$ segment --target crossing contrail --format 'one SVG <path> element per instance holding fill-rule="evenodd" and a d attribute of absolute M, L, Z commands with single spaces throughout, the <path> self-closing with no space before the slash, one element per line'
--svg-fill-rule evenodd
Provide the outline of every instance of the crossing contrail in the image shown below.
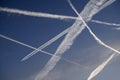
<path fill-rule="evenodd" d="M 36 49 L 40 49 L 40 50 L 46 47 L 51 44 L 58 39 L 64 35 L 70 30 L 68 29 L 65 30 L 50 40 L 41 46 Z M 100 8 L 98 9 L 100 10 L 107 6 L 108 5 L 109 5 L 115 1 L 116 0 L 112 0 L 109 2 L 110 1 L 107 2 L 103 1 L 103 2 L 96 4 L 98 5 L 103 4 L 101 3 L 105 2 L 105 4 L 101 6 L 99 6 Z M 91 22 L 95 22 L 100 24 L 104 24 L 109 25 L 107 24 L 111 25 L 115 25 L 113 26 L 118 25 L 116 26 L 120 25 L 120 24 L 110 23 L 96 20 L 91 20 Z M 26 60 L 37 53 L 38 51 L 39 53 L 39 50 L 35 50 L 33 51 L 22 59 L 22 61 Z M 96 9 L 93 10 L 97 12 L 99 10 L 94 10 Z M 96 13 L 94 12 L 92 13 L 91 14 L 92 14 Z M 85 13 L 81 14 L 84 15 L 84 14 Z M 90 14 L 89 17 L 88 18 L 91 16 Z M 86 14 L 85 16 L 87 16 Z M 76 19 L 78 19 L 77 17 Z M 85 12 L 85 11 L 84 10 L 84 12 Z M 59 16 L 59 15 L 58 14 L 58 16 Z"/>
<path fill-rule="evenodd" d="M 115 53 L 113 54 L 105 61 L 101 64 L 94 70 L 92 72 L 88 78 L 87 80 L 91 80 L 92 79 L 100 73 L 103 69 L 109 62 L 111 59 L 112 61 L 112 59 L 116 54 Z M 96 37 L 94 33 L 93 33 L 89 27 L 79 14 L 75 8 L 72 4 L 70 0 L 68 0 L 69 3 L 71 7 L 80 18 L 83 22 L 86 27 L 87 27 L 89 31 L 94 37 L 97 41 L 99 40 L 102 41 Z M 104 42 L 100 43 L 101 44 Z M 104 45 L 105 45 L 105 44 L 104 43 Z"/>
<path fill-rule="evenodd" d="M 34 55 L 40 51 L 38 50 L 42 50 L 43 49 L 57 40 L 68 32 L 70 28 L 68 28 L 66 29 L 59 34 L 48 41 L 39 47 L 35 50 L 30 53 L 21 60 L 22 61 L 24 61 L 28 59 Z M 105 22 L 96 20 L 91 20 L 91 22 L 93 22 L 106 25 L 112 26 L 120 26 L 120 24 L 112 23 Z M 118 27 L 119 28 L 114 28 L 112 29 L 119 30 L 120 30 L 120 28 Z"/>
<path fill-rule="evenodd" d="M 54 42 L 58 39 L 64 35 L 68 32 L 70 28 L 68 28 L 66 29 L 62 32 L 53 38 L 48 41 L 44 44 L 39 47 L 35 50 L 33 51 L 22 59 L 21 61 L 25 61 L 26 60 L 37 53 L 38 52 L 40 52 L 38 51 L 43 49 Z"/>
<path fill-rule="evenodd" d="M 63 53 L 68 50 L 73 43 L 74 39 L 85 29 L 85 27 L 82 21 L 81 21 L 77 19 L 74 24 L 70 27 L 70 31 L 69 31 L 64 39 L 57 49 L 54 55 L 58 55 L 56 56 L 52 56 L 52 57 L 47 63 L 45 66 L 35 78 L 35 80 L 43 80 L 48 74 L 55 66 L 60 59 Z M 84 9 L 81 13 L 81 14 L 85 21 L 90 21 L 93 15 L 94 15 L 100 11 L 101 9 L 101 7 L 106 6 L 104 7 L 108 6 L 108 3 L 111 2 L 111 0 L 102 0 L 97 1 L 93 0 L 90 0 Z M 112 0 L 113 2 L 115 1 Z"/>
<path fill-rule="evenodd" d="M 70 0 L 67 0 L 69 4 L 74 11 L 79 17 L 82 21 L 83 23 L 89 31 L 90 33 L 99 44 L 117 53 L 120 54 L 120 52 L 117 50 L 109 46 L 100 40 L 93 32 L 87 24 L 83 19 L 79 13 L 78 12 L 73 5 Z"/>
<path fill-rule="evenodd" d="M 36 50 L 38 49 L 34 47 L 24 43 L 11 38 L 3 35 L 1 34 L 0 33 L 0 37 L 8 40 L 13 42 L 24 46 L 34 50 Z M 69 60 L 63 57 L 64 58 L 60 58 L 63 60 L 69 63 L 74 64 L 78 66 L 80 66 L 80 64 L 76 62 Z M 43 53 L 51 56 L 56 56 L 48 52 L 42 50 L 38 50 Z"/>

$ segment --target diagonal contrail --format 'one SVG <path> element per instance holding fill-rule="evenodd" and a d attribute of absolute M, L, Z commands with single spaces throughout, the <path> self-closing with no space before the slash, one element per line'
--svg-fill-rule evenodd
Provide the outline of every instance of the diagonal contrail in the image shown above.
<path fill-rule="evenodd" d="M 40 52 L 38 51 L 43 49 L 54 42 L 58 39 L 64 35 L 68 32 L 70 28 L 68 28 L 66 29 L 62 32 L 53 38 L 48 41 L 44 44 L 39 47 L 35 50 L 33 51 L 22 59 L 21 61 L 25 61 L 26 60 L 38 52 Z"/>
<path fill-rule="evenodd" d="M 115 53 L 113 54 L 105 61 L 101 64 L 95 69 L 94 69 L 90 75 L 87 80 L 91 80 L 92 79 L 100 73 L 103 69 L 109 62 L 111 59 L 112 61 L 112 59 L 116 54 Z M 101 43 L 101 40 L 97 38 L 97 37 L 91 30 L 84 20 L 82 18 L 75 8 L 72 4 L 70 0 L 68 0 L 69 3 L 71 7 L 74 11 L 79 17 L 83 22 L 85 26 L 86 26 L 89 31 L 93 36 L 95 39 L 95 40 L 99 41 L 100 44 L 102 44 L 106 47 L 108 45 L 104 44 L 102 43 L 104 42 Z M 108 46 L 108 48 L 109 48 L 109 47 Z M 114 52 L 115 52 L 115 51 L 114 50 Z"/>
<path fill-rule="evenodd" d="M 92 71 L 87 80 L 91 80 L 101 72 L 105 67 L 113 58 L 116 54 L 113 53 L 109 58 L 105 61 Z"/>
<path fill-rule="evenodd" d="M 41 50 L 51 44 L 65 34 L 70 30 L 67 29 L 65 30 L 50 40 L 41 46 L 36 49 L 39 49 Z M 116 26 L 115 25 L 117 26 L 120 25 L 120 24 L 110 23 L 96 20 L 91 20 L 91 22 L 99 23 L 100 24 L 112 25 Z M 22 61 L 26 60 L 37 53 L 38 51 L 39 53 L 39 50 L 35 50 L 33 51 L 22 59 Z M 100 10 L 107 6 L 108 5 L 109 5 L 116 0 L 111 0 L 109 3 L 109 1 L 104 4 L 104 5 L 98 7 L 100 7 L 99 10 Z M 86 16 L 88 15 L 84 15 L 84 13 L 81 15 Z M 103 3 L 101 3 L 96 4 L 99 5 Z M 94 9 L 93 11 L 96 11 L 97 12 L 98 11 Z M 88 17 L 89 18 L 91 15 L 88 16 Z M 94 14 L 95 12 L 91 13 Z M 77 17 L 76 19 L 78 19 Z M 94 2 L 94 1 L 93 0 L 93 2 Z M 103 0 L 103 2 L 104 2 L 104 1 Z M 84 12 L 85 12 L 85 11 L 84 10 Z"/>
<path fill-rule="evenodd" d="M 46 77 L 44 76 L 47 76 L 50 71 L 54 68 L 57 63 L 61 58 L 62 54 L 70 48 L 73 43 L 74 40 L 85 28 L 84 24 L 82 23 L 83 22 L 77 19 L 74 24 L 70 27 L 70 31 L 69 31 L 64 39 L 57 49 L 54 55 L 58 55 L 56 56 L 52 56 L 52 57 L 47 63 L 45 66 L 35 78 L 35 80 L 42 80 Z M 97 1 L 93 0 L 90 0 L 84 9 L 81 13 L 82 16 L 86 22 L 90 21 L 93 15 L 94 15 L 100 11 L 101 10 L 101 6 L 102 8 L 107 6 L 111 4 L 107 4 L 110 3 L 115 2 L 112 0 L 101 0 Z M 57 57 L 58 56 L 60 57 Z"/>
<path fill-rule="evenodd" d="M 120 54 L 120 52 L 117 50 L 109 46 L 100 40 L 93 32 L 87 24 L 83 19 L 80 14 L 79 14 L 75 8 L 72 4 L 70 0 L 67 0 L 69 3 L 71 7 L 74 11 L 79 17 L 82 21 L 83 23 L 89 31 L 90 33 L 99 44 L 117 53 Z"/>
<path fill-rule="evenodd" d="M 24 43 L 11 38 L 4 35 L 0 34 L 0 37 L 8 40 L 18 44 L 22 45 L 31 49 L 35 50 L 38 49 L 34 47 Z M 74 64 L 78 66 L 80 66 L 80 64 L 76 62 L 69 60 L 65 58 L 60 58 L 63 60 L 69 63 Z M 45 51 L 41 50 L 38 50 L 43 53 L 51 56 L 55 56 L 55 55 Z M 59 56 L 58 55 L 58 57 L 59 57 Z"/>

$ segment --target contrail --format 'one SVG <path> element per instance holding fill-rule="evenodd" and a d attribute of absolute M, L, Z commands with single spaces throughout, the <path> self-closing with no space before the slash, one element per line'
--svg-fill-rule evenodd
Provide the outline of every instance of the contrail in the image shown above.
<path fill-rule="evenodd" d="M 27 11 L 25 10 L 15 9 L 3 7 L 0 7 L 0 11 L 12 13 L 26 15 L 28 16 L 39 17 L 51 18 L 58 19 L 71 19 L 75 20 L 79 18 L 71 16 L 60 15 L 52 14 L 39 12 Z M 105 22 L 97 20 L 91 20 L 91 22 L 98 23 L 99 24 L 103 24 L 113 26 L 120 26 L 120 24 L 112 23 Z"/>
<path fill-rule="evenodd" d="M 44 17 L 49 18 L 62 19 L 76 19 L 76 17 L 66 16 L 60 15 L 56 15 L 47 13 L 37 12 L 28 11 L 16 9 L 13 9 L 4 7 L 0 7 L 0 11 L 2 11 L 12 13 L 23 14 L 24 15 L 36 17 Z"/>
<path fill-rule="evenodd" d="M 43 49 L 54 42 L 58 39 L 64 35 L 68 32 L 70 28 L 65 29 L 63 32 L 62 32 L 53 38 L 46 42 L 46 43 L 39 47 L 35 50 L 33 51 L 22 59 L 21 61 L 25 61 L 26 60 L 37 53 L 38 52 L 40 52 L 38 51 Z"/>
<path fill-rule="evenodd" d="M 96 20 L 91 20 L 91 22 L 102 24 L 112 26 L 116 26 L 120 27 L 120 24 L 112 23 L 105 22 Z"/>
<path fill-rule="evenodd" d="M 100 40 L 93 32 L 87 24 L 83 19 L 79 13 L 77 11 L 73 5 L 70 0 L 67 0 L 69 4 L 74 11 L 79 17 L 82 21 L 83 23 L 89 31 L 90 33 L 99 44 L 117 53 L 120 54 L 120 52 L 117 50 L 109 46 Z"/>
<path fill-rule="evenodd" d="M 11 38 L 3 35 L 1 33 L 0 36 L 1 37 L 5 39 L 9 40 L 18 44 L 25 46 L 34 50 L 38 49 L 36 48 L 31 46 L 21 42 Z M 53 54 L 40 50 L 39 51 L 49 55 L 52 56 L 53 56 Z"/>
<path fill-rule="evenodd" d="M 112 59 L 116 54 L 113 54 L 105 61 L 92 71 L 87 80 L 91 80 L 101 72 L 104 68 Z"/>
<path fill-rule="evenodd" d="M 120 30 L 120 27 L 116 28 L 113 28 L 113 30 Z"/>
<path fill-rule="evenodd" d="M 85 29 L 85 27 L 82 22 L 83 21 L 81 21 L 77 19 L 75 23 L 70 27 L 70 31 L 69 31 L 64 39 L 57 49 L 54 55 L 58 55 L 56 56 L 52 56 L 52 57 L 47 63 L 45 66 L 35 78 L 35 80 L 44 80 L 42 79 L 46 77 L 45 76 L 49 75 L 48 74 L 55 66 L 60 59 L 63 53 L 68 50 L 73 43 L 74 39 Z M 106 7 L 111 0 L 103 0 L 105 1 L 101 0 L 98 1 L 92 0 L 89 2 L 88 3 L 84 9 L 81 13 L 82 17 L 83 15 L 84 20 L 88 22 L 89 21 L 91 20 L 92 16 L 99 12 L 101 9 L 101 7 L 105 6 Z"/>
<path fill-rule="evenodd" d="M 35 50 L 30 53 L 21 60 L 22 61 L 24 61 L 28 59 L 34 55 L 38 52 L 40 52 L 38 51 L 43 49 L 57 40 L 68 32 L 70 28 L 68 28 L 66 29 L 59 34 L 48 41 L 39 47 Z M 96 20 L 91 20 L 91 22 L 93 22 L 106 25 L 112 26 L 120 26 L 120 24 L 112 23 L 105 22 Z M 112 29 L 119 30 L 120 30 L 120 28 L 118 27 L 119 28 L 114 28 Z"/>
<path fill-rule="evenodd" d="M 30 53 L 31 53 L 24 57 L 22 61 L 26 60 L 37 53 L 37 52 L 39 52 L 39 49 L 41 50 L 42 49 L 46 47 L 51 44 L 62 36 L 65 35 L 69 31 L 69 29 L 64 30 L 64 31 L 59 34 L 57 36 L 45 43 L 45 44 L 42 45 L 43 45 L 37 48 L 38 50 L 35 50 Z M 101 5 L 102 3 L 105 2 L 104 5 L 98 7 L 100 7 L 99 10 L 103 9 L 104 7 L 106 7 L 107 5 L 109 5 L 114 2 L 115 0 L 111 0 L 110 2 L 108 1 L 108 2 L 106 2 L 104 1 L 95 5 Z M 98 21 L 98 20 L 92 20 L 92 22 L 99 23 L 99 24 L 109 24 L 109 25 L 113 25 L 114 23 L 102 22 L 102 21 Z M 85 18 L 90 18 L 91 15 L 89 15 L 89 16 L 88 15 L 84 15 L 84 13 L 81 13 L 83 16 L 88 16 L 88 17 Z M 93 15 L 95 13 L 99 11 L 94 9 L 95 12 L 91 13 Z M 116 24 L 116 25 L 119 25 L 119 24 Z M 92 1 L 95 2 L 94 0 Z M 89 6 L 91 6 L 88 4 Z M 85 12 L 85 10 L 83 12 Z M 76 18 L 78 20 L 78 18 Z M 91 2 L 91 3 L 93 3 Z M 90 9 L 90 10 L 92 10 Z M 58 15 L 58 16 L 60 16 Z M 86 10 L 87 10 L 87 9 Z M 89 11 L 89 10 L 88 10 Z M 115 25 L 114 25 L 115 26 Z"/>
<path fill-rule="evenodd" d="M 0 33 L 0 37 L 8 40 L 16 43 L 24 46 L 34 50 L 36 50 L 38 49 L 34 47 L 24 43 L 11 38 L 3 35 L 1 34 Z M 76 62 L 69 60 L 65 58 L 60 58 L 63 60 L 69 63 L 74 64 L 78 66 L 80 66 L 80 64 Z M 55 55 L 45 51 L 41 50 L 38 50 L 43 53 L 51 56 L 55 56 Z M 59 57 L 59 56 L 58 55 L 58 57 Z"/>
<path fill-rule="evenodd" d="M 109 62 L 111 59 L 112 61 L 112 59 L 116 54 L 115 53 L 113 54 L 105 61 L 94 70 L 92 72 L 88 78 L 87 80 L 91 80 L 92 79 L 100 73 L 103 69 Z M 83 22 L 86 27 L 87 27 L 89 31 L 97 41 L 101 44 L 105 45 L 105 46 L 107 45 L 102 43 L 104 42 L 101 43 L 101 40 L 97 38 L 97 37 L 91 30 L 84 20 L 82 18 L 75 8 L 72 4 L 70 0 L 68 0 L 69 3 L 71 7 L 80 18 Z M 116 52 L 115 50 L 114 52 Z"/>

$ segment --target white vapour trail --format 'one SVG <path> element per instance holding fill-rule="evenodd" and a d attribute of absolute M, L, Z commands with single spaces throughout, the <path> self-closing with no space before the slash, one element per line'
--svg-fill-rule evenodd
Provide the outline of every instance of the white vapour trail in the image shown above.
<path fill-rule="evenodd" d="M 120 27 L 116 28 L 112 28 L 115 30 L 120 30 Z"/>
<path fill-rule="evenodd" d="M 52 14 L 39 12 L 26 11 L 24 10 L 14 9 L 2 7 L 0 7 L 0 11 L 2 11 L 12 13 L 23 14 L 24 15 L 36 17 L 44 17 L 49 18 L 62 19 L 76 19 L 76 17 L 67 16 L 59 15 Z"/>
<path fill-rule="evenodd" d="M 90 80 L 99 74 L 103 69 L 115 55 L 116 54 L 112 54 L 108 59 L 101 64 L 93 71 L 92 72 L 88 78 L 87 80 Z M 93 36 L 95 39 L 96 40 L 101 44 L 103 45 L 106 47 L 106 45 L 109 49 L 109 46 L 108 46 L 102 42 L 102 44 L 101 41 L 98 37 L 97 39 L 97 37 L 91 30 L 84 20 L 82 18 L 75 8 L 72 4 L 70 0 L 68 0 L 69 3 L 71 7 L 80 18 L 83 22 L 86 27 L 87 27 L 89 31 Z M 110 47 L 110 49 L 111 49 L 111 48 Z M 115 50 L 115 52 L 116 52 L 116 51 Z"/>
<path fill-rule="evenodd" d="M 87 24 L 83 19 L 79 13 L 77 11 L 73 5 L 70 0 L 67 0 L 71 7 L 74 11 L 79 17 L 82 21 L 83 23 L 89 31 L 90 33 L 99 44 L 117 53 L 120 54 L 120 52 L 117 50 L 109 46 L 100 40 L 93 32 Z"/>
<path fill-rule="evenodd" d="M 66 34 L 69 30 L 69 28 L 66 29 L 59 34 L 48 41 L 39 47 L 35 50 L 30 53 L 24 57 L 21 61 L 24 61 L 28 59 L 34 55 L 38 52 L 40 52 L 38 51 L 43 49 L 54 42 L 61 37 Z M 91 22 L 93 22 L 106 25 L 112 26 L 120 26 L 120 24 L 112 23 L 105 22 L 96 20 L 91 20 Z M 112 28 L 116 30 L 120 30 L 120 28 L 119 27 L 117 28 Z"/>
<path fill-rule="evenodd" d="M 56 56 L 52 56 L 52 57 L 47 63 L 45 66 L 35 78 L 35 80 L 43 80 L 48 74 L 55 66 L 60 59 L 63 53 L 69 49 L 72 44 L 74 40 L 85 28 L 85 27 L 82 22 L 83 21 L 81 21 L 77 19 L 74 24 L 70 27 L 70 31 L 68 33 L 65 38 L 57 49 L 55 53 L 55 55 L 58 55 Z M 104 5 L 106 5 L 105 7 L 109 5 L 105 3 L 108 3 L 112 1 L 110 0 L 100 0 L 96 2 L 96 0 L 90 0 L 84 9 L 81 13 L 81 14 L 85 21 L 87 21 L 87 22 L 91 20 L 92 16 L 99 12 Z M 99 2 L 100 2 L 100 4 L 96 4 Z M 57 57 L 58 56 L 60 57 Z"/>
<path fill-rule="evenodd" d="M 40 52 L 38 51 L 43 49 L 54 42 L 58 39 L 64 35 L 68 32 L 70 28 L 68 28 L 66 29 L 62 32 L 53 38 L 48 41 L 44 44 L 39 47 L 35 50 L 33 51 L 22 59 L 21 61 L 25 61 L 26 60 L 37 53 L 38 52 Z"/>
<path fill-rule="evenodd" d="M 105 67 L 112 59 L 116 54 L 113 54 L 105 61 L 92 71 L 87 80 L 91 80 L 101 72 Z"/>
<path fill-rule="evenodd" d="M 25 46 L 34 50 L 38 49 L 29 45 L 16 40 L 9 37 L 5 36 L 1 34 L 0 33 L 0 37 L 1 37 L 5 39 L 9 40 L 18 44 Z M 38 50 L 41 52 L 45 53 L 45 54 L 53 56 L 53 54 L 47 52 L 42 50 Z"/>
<path fill-rule="evenodd" d="M 0 37 L 8 40 L 16 43 L 24 46 L 34 50 L 36 50 L 38 49 L 34 47 L 24 43 L 11 38 L 3 35 L 1 34 L 0 33 Z M 66 61 L 66 62 L 80 66 L 80 64 L 76 62 L 69 60 L 65 58 L 62 58 L 62 60 Z M 48 52 L 42 50 L 38 50 L 43 53 L 51 56 L 56 56 Z"/>
<path fill-rule="evenodd" d="M 38 51 L 46 47 L 51 44 L 65 34 L 70 30 L 67 29 L 65 30 L 52 39 L 47 42 L 38 48 L 38 50 L 35 50 L 33 51 L 22 59 L 22 61 L 26 60 L 37 53 Z M 86 15 L 83 13 L 80 13 L 84 16 L 89 16 L 84 18 L 86 18 L 86 22 L 88 18 L 88 21 L 90 17 L 92 17 L 90 16 L 96 13 L 105 7 L 109 5 L 116 0 L 112 0 L 107 2 L 104 1 L 102 2 L 100 2 L 96 4 L 99 8 L 97 9 L 98 8 L 94 8 L 92 13 L 91 14 L 91 15 L 87 15 L 89 14 Z M 104 23 L 111 25 L 113 25 L 114 23 L 111 24 L 111 23 L 99 21 L 97 20 L 92 20 L 92 22 L 95 22 L 101 24 L 106 24 Z M 90 10 L 84 9 L 84 11 L 83 12 L 89 11 L 90 13 L 90 11 L 94 5 L 91 6 L 90 4 L 87 5 L 91 7 L 91 9 Z M 104 5 L 101 6 L 101 5 L 103 2 L 106 2 L 104 4 Z M 93 0 L 94 3 L 96 0 L 95 1 Z M 118 24 L 117 24 L 115 25 L 120 25 Z M 92 4 L 92 0 L 91 2 Z M 76 19 L 78 19 L 77 17 Z M 99 10 L 98 11 L 98 9 L 99 9 Z"/>
<path fill-rule="evenodd" d="M 36 12 L 23 10 L 15 9 L 3 7 L 0 7 L 0 11 L 6 12 L 13 13 L 21 14 L 29 16 L 38 17 L 52 18 L 57 19 L 75 19 L 73 20 L 79 19 L 77 17 L 69 16 L 62 15 L 58 15 L 46 13 Z M 112 23 L 105 22 L 96 20 L 91 20 L 91 22 L 102 24 L 113 26 L 120 26 L 120 24 Z"/>
<path fill-rule="evenodd" d="M 91 22 L 102 24 L 112 26 L 118 26 L 119 28 L 120 24 L 112 23 L 105 22 L 96 20 L 91 20 Z"/>

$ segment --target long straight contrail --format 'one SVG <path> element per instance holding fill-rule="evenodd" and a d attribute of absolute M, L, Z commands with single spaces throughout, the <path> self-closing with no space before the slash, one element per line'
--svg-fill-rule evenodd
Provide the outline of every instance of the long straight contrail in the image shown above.
<path fill-rule="evenodd" d="M 74 39 L 85 29 L 85 27 L 82 21 L 81 21 L 77 19 L 74 24 L 70 27 L 70 31 L 69 31 L 64 39 L 57 49 L 54 55 L 58 55 L 56 56 L 52 56 L 52 57 L 47 63 L 45 66 L 35 78 L 35 80 L 42 80 L 46 77 L 44 76 L 47 76 L 50 71 L 54 68 L 57 63 L 61 58 L 62 54 L 70 48 L 73 43 Z M 104 5 L 105 7 L 108 6 L 108 3 L 111 3 L 115 1 L 111 0 L 100 0 L 98 1 L 94 0 L 90 0 L 84 9 L 81 13 L 81 14 L 85 21 L 87 21 L 87 22 L 91 20 L 92 16 L 99 12 L 101 10 L 101 6 L 103 8 Z M 57 57 L 58 56 L 60 57 Z"/>
<path fill-rule="evenodd" d="M 1 34 L 0 33 L 0 37 L 8 40 L 13 42 L 24 46 L 34 50 L 36 50 L 38 49 L 34 47 L 24 43 L 11 38 L 3 35 Z M 74 64 L 78 66 L 80 66 L 80 64 L 76 62 L 69 60 L 65 58 L 60 58 L 63 60 L 69 63 Z M 42 50 L 38 50 L 43 53 L 51 56 L 56 56 L 48 52 Z M 59 57 L 59 56 L 58 55 L 58 57 Z"/>
<path fill-rule="evenodd" d="M 100 40 L 93 32 L 87 24 L 83 19 L 79 13 L 78 12 L 73 5 L 70 0 L 67 0 L 69 4 L 74 11 L 79 17 L 82 21 L 83 23 L 89 31 L 90 33 L 99 44 L 117 53 L 120 54 L 120 52 L 117 50 L 109 46 Z"/>
<path fill-rule="evenodd" d="M 42 50 L 43 49 L 57 40 L 68 32 L 70 28 L 68 28 L 66 29 L 59 34 L 48 41 L 39 47 L 35 50 L 30 53 L 21 60 L 22 61 L 24 61 L 28 59 L 34 55 L 40 51 L 38 50 Z M 96 20 L 91 20 L 91 22 L 93 22 L 106 25 L 112 26 L 120 26 L 120 24 L 112 23 L 105 22 Z M 119 28 L 114 28 L 112 29 L 119 30 L 120 30 L 120 28 L 118 27 Z"/>
<path fill-rule="evenodd" d="M 14 9 L 4 7 L 0 7 L 0 11 L 8 12 L 11 13 L 15 13 L 29 16 L 38 17 L 44 17 L 48 18 L 61 19 L 76 19 L 76 17 L 67 16 L 59 15 L 52 14 L 39 12 L 28 11 L 24 10 Z"/>
<path fill-rule="evenodd" d="M 25 61 L 26 60 L 37 53 L 38 52 L 40 52 L 38 51 L 43 49 L 54 42 L 58 39 L 64 35 L 68 32 L 70 28 L 68 28 L 66 29 L 62 32 L 53 38 L 48 41 L 44 44 L 39 47 L 35 50 L 33 51 L 22 59 L 21 61 Z"/>
<path fill-rule="evenodd" d="M 8 8 L 4 7 L 0 7 L 0 11 L 11 13 L 20 14 L 29 16 L 38 17 L 52 18 L 57 19 L 71 19 L 75 20 L 79 18 L 71 16 L 59 15 L 53 14 L 38 12 L 29 11 L 17 9 Z M 91 20 L 91 22 L 102 24 L 113 26 L 120 26 L 120 24 L 113 23 L 105 22 L 97 20 Z"/>
<path fill-rule="evenodd" d="M 113 53 L 109 58 L 105 61 L 92 71 L 87 80 L 91 80 L 101 72 L 105 67 L 112 59 L 116 54 Z"/>
<path fill-rule="evenodd" d="M 51 44 L 58 39 L 64 35 L 70 30 L 68 29 L 65 30 L 50 40 L 41 46 L 37 48 L 39 50 L 35 50 L 33 51 L 22 59 L 22 61 L 25 61 L 26 60 L 37 53 L 37 51 L 38 53 L 40 49 L 41 50 Z M 100 24 L 110 25 L 113 26 L 111 25 L 118 26 L 120 25 L 120 24 L 110 23 L 96 20 L 91 20 L 91 22 L 99 23 Z M 106 2 L 105 5 L 100 6 L 99 10 L 100 10 L 107 6 L 108 5 L 109 5 L 116 0 L 112 0 L 111 2 Z M 102 3 L 99 3 L 96 5 L 100 4 Z M 94 11 L 98 11 L 96 10 L 94 9 Z M 88 18 L 91 16 L 90 14 Z M 90 13 L 93 14 L 95 13 Z M 78 19 L 77 17 L 76 19 Z M 104 2 L 104 1 L 103 0 L 103 2 Z M 85 11 L 84 10 L 84 12 L 85 12 Z M 83 14 L 84 16 L 84 13 Z M 59 16 L 59 15 L 58 14 L 58 16 Z M 87 16 L 87 15 L 86 14 L 86 16 Z"/>

